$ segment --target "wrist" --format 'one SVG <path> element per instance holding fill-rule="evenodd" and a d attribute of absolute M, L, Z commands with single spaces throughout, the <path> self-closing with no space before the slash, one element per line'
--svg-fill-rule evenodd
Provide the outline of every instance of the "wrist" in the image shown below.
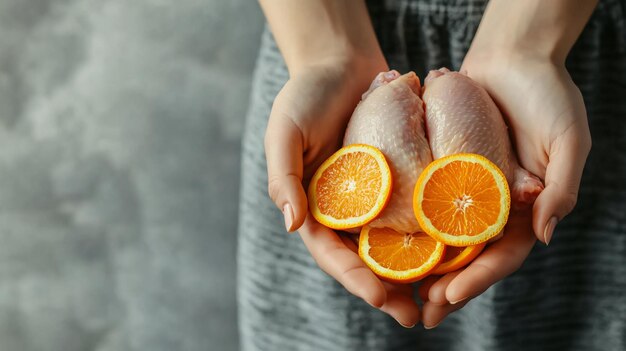
<path fill-rule="evenodd" d="M 346 56 L 335 56 L 317 61 L 311 61 L 307 64 L 290 71 L 290 80 L 310 82 L 314 81 L 333 82 L 324 89 L 337 89 L 338 85 L 342 87 L 340 90 L 348 93 L 344 97 L 344 102 L 354 107 L 361 98 L 362 94 L 367 90 L 378 73 L 389 69 L 384 57 L 376 57 L 357 55 L 348 55 Z"/>
<path fill-rule="evenodd" d="M 521 79 L 521 76 L 533 76 L 536 74 L 546 74 L 549 72 L 567 72 L 564 62 L 554 59 L 549 56 L 536 53 L 529 53 L 528 51 L 518 48 L 502 48 L 504 47 L 484 49 L 477 47 L 474 49 L 470 49 L 464 59 L 461 69 L 471 78 L 477 82 L 487 90 L 491 95 L 498 95 L 498 85 L 502 83 L 503 78 L 517 81 Z"/>
<path fill-rule="evenodd" d="M 519 46 L 509 44 L 505 45 L 473 45 L 464 58 L 461 70 L 469 71 L 471 75 L 477 75 L 483 72 L 488 72 L 492 74 L 505 74 L 520 67 L 527 67 L 552 66 L 556 68 L 565 68 L 564 60 L 561 60 L 547 52 L 534 50 L 530 50 L 521 45 Z"/>
<path fill-rule="evenodd" d="M 539 63 L 548 63 L 558 65 L 563 65 L 567 54 L 552 46 L 547 45 L 539 46 L 531 44 L 531 40 L 521 39 L 514 41 L 487 36 L 483 36 L 475 39 L 467 53 L 464 61 L 476 61 L 485 63 L 520 62 L 525 61 Z"/>
<path fill-rule="evenodd" d="M 537 33 L 527 28 L 527 23 L 518 23 L 510 25 L 507 29 L 501 30 L 495 29 L 502 23 L 489 23 L 487 18 L 485 25 L 481 24 L 477 33 L 466 56 L 478 58 L 489 61 L 523 61 L 559 63 L 564 63 L 568 51 L 563 45 L 559 45 L 559 35 L 553 31 L 547 30 Z"/>
<path fill-rule="evenodd" d="M 313 55 L 294 60 L 288 66 L 289 72 L 291 77 L 298 76 L 301 72 L 318 67 L 329 67 L 346 72 L 349 77 L 356 79 L 360 78 L 371 81 L 373 78 L 372 74 L 374 75 L 379 72 L 388 70 L 388 65 L 380 49 L 369 52 L 360 52 L 356 50 L 348 50 L 329 52 L 322 55 Z"/>
<path fill-rule="evenodd" d="M 315 66 L 337 62 L 383 62 L 382 55 L 364 0 L 339 1 L 335 0 L 261 0 L 261 4 L 280 50 L 284 58 L 291 75 L 307 67 Z"/>
<path fill-rule="evenodd" d="M 591 0 L 581 3 L 578 7 L 574 6 L 567 0 L 553 0 L 549 1 L 529 0 L 511 2 L 507 0 L 492 0 L 486 10 L 471 47 L 470 51 L 474 54 L 478 52 L 489 52 L 498 58 L 519 59 L 525 59 L 541 62 L 551 62 L 557 64 L 564 64 L 565 59 L 588 19 L 597 1 Z"/>

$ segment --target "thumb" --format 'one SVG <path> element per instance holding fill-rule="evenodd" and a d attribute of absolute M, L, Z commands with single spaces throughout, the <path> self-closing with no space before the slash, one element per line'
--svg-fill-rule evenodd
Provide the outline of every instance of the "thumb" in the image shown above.
<path fill-rule="evenodd" d="M 290 232 L 298 229 L 304 222 L 307 211 L 307 198 L 302 184 L 303 170 L 303 140 L 301 131 L 290 118 L 279 112 L 273 107 L 265 137 L 265 149 L 268 173 L 268 191 L 270 197 L 279 209 L 283 212 L 286 230 Z"/>
<path fill-rule="evenodd" d="M 556 224 L 572 211 L 576 204 L 583 170 L 591 145 L 591 140 L 588 129 L 581 132 L 573 126 L 552 142 L 545 177 L 545 187 L 538 197 L 533 207 L 533 229 L 538 239 L 547 245 L 551 240 Z"/>

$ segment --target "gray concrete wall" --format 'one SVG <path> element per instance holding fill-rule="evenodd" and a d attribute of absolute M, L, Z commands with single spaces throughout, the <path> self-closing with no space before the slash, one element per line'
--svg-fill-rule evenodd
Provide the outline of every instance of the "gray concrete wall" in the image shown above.
<path fill-rule="evenodd" d="M 255 1 L 185 0 L 0 0 L 0 351 L 236 350 L 237 346 L 235 291 L 235 257 L 240 137 L 263 18 Z"/>

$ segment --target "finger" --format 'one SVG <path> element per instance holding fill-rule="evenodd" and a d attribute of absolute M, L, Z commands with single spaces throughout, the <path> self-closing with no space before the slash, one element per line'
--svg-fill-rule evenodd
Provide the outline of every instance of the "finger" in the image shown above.
<path fill-rule="evenodd" d="M 539 195 L 533 207 L 533 229 L 538 239 L 547 245 L 550 241 L 556 224 L 572 211 L 577 201 L 578 192 L 583 170 L 591 144 L 590 138 L 587 131 L 579 131 L 575 128 L 571 128 L 552 143 L 545 178 L 545 188 Z"/>
<path fill-rule="evenodd" d="M 440 278 L 440 276 L 435 276 L 431 275 L 422 280 L 418 289 L 418 294 L 420 298 L 423 302 L 427 302 L 429 299 L 429 291 L 432 285 L 436 283 Z"/>
<path fill-rule="evenodd" d="M 399 293 L 408 296 L 412 296 L 414 289 L 412 285 L 408 284 L 392 283 L 384 281 L 381 280 L 382 283 L 387 292 Z"/>
<path fill-rule="evenodd" d="M 344 244 L 349 249 L 353 252 L 358 254 L 358 243 L 353 240 L 350 236 L 346 235 L 339 235 L 339 236 L 341 240 Z"/>
<path fill-rule="evenodd" d="M 480 294 L 486 290 L 492 285 L 519 269 L 530 252 L 536 240 L 532 232 L 529 213 L 522 216 L 514 216 L 509 219 L 503 238 L 487 247 L 473 262 L 459 273 L 449 284 L 446 289 L 446 298 L 452 304 L 456 304 Z"/>
<path fill-rule="evenodd" d="M 407 284 L 403 285 L 395 285 L 384 283 L 384 284 L 387 289 L 387 299 L 380 309 L 395 319 L 398 323 L 407 328 L 411 328 L 420 321 L 420 311 L 418 306 L 413 297 L 413 290 L 412 286 Z"/>
<path fill-rule="evenodd" d="M 460 309 L 466 305 L 470 301 L 468 300 L 459 303 L 454 305 L 448 304 L 440 305 L 429 302 L 425 303 L 423 307 L 422 316 L 422 322 L 425 329 L 431 329 L 436 327 L 451 313 Z"/>
<path fill-rule="evenodd" d="M 310 214 L 309 214 L 303 225 L 299 230 L 302 240 L 321 269 L 338 281 L 341 284 L 352 294 L 361 298 L 371 305 L 377 308 L 381 308 L 387 299 L 387 293 L 382 283 L 379 279 L 363 262 L 356 253 L 351 250 L 334 231 L 316 222 Z"/>
<path fill-rule="evenodd" d="M 381 282 L 386 292 L 386 299 L 382 306 L 380 306 L 380 310 L 388 314 L 404 327 L 411 328 L 419 321 L 419 308 L 413 299 L 413 289 L 411 285 L 407 284 L 394 284 L 385 282 Z M 347 249 L 355 253 L 357 252 L 358 248 L 348 235 L 340 235 L 339 237 Z M 361 295 L 354 294 L 360 297 Z M 368 302 L 367 298 L 364 299 Z"/>
<path fill-rule="evenodd" d="M 446 290 L 451 281 L 459 275 L 461 271 L 457 271 L 448 273 L 443 276 L 436 282 L 432 285 L 429 291 L 428 300 L 433 304 L 440 304 L 438 305 L 448 304 L 449 302 L 446 297 Z"/>
<path fill-rule="evenodd" d="M 268 173 L 268 191 L 271 198 L 279 209 L 283 212 L 287 231 L 293 231 L 300 227 L 306 218 L 307 208 L 306 194 L 302 185 L 303 169 L 303 138 L 300 130 L 294 122 L 281 111 L 279 99 L 277 99 L 272 109 L 265 136 L 265 149 Z"/>

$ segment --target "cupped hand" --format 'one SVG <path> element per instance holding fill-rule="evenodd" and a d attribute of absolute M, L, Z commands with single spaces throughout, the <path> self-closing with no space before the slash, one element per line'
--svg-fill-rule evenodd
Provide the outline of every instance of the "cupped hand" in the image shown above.
<path fill-rule="evenodd" d="M 431 328 L 436 326 L 449 314 L 463 307 L 473 298 L 481 294 L 491 286 L 519 269 L 529 254 L 536 241 L 532 228 L 532 213 L 528 210 L 523 212 L 515 212 L 511 213 L 502 238 L 490 245 L 473 261 L 467 267 L 447 274 L 443 276 L 429 276 L 421 284 L 418 291 L 420 297 L 424 302 L 422 314 L 422 322 L 426 328 Z"/>
<path fill-rule="evenodd" d="M 484 292 L 492 285 L 519 269 L 530 252 L 537 238 L 546 244 L 550 242 L 556 224 L 572 211 L 576 203 L 582 173 L 591 145 L 591 140 L 585 107 L 580 91 L 573 82 L 563 64 L 551 60 L 489 52 L 474 52 L 470 51 L 464 61 L 461 70 L 484 87 L 496 102 L 507 120 L 513 144 L 522 167 L 540 177 L 544 182 L 545 188 L 536 200 L 531 211 L 511 213 L 503 238 L 492 244 L 468 266 L 461 270 L 449 273 L 442 277 L 429 277 L 420 286 L 419 295 L 425 302 L 422 313 L 422 321 L 426 327 L 435 327 L 449 314 L 463 307 L 468 301 Z"/>
<path fill-rule="evenodd" d="M 502 54 L 473 53 L 470 49 L 461 69 L 485 88 L 496 102 L 507 120 L 514 147 L 522 167 L 538 176 L 544 181 L 545 187 L 533 206 L 533 229 L 538 239 L 546 244 L 550 242 L 556 224 L 572 211 L 576 203 L 583 169 L 591 146 L 591 139 L 584 102 L 581 94 L 563 64 L 550 59 L 530 57 L 508 53 Z"/>
<path fill-rule="evenodd" d="M 352 60 L 336 59 L 298 69 L 291 76 L 274 101 L 265 138 L 265 147 L 268 170 L 268 188 L 270 196 L 284 216 L 286 229 L 291 232 L 297 229 L 312 256 L 320 267 L 345 287 L 348 291 L 390 315 L 404 326 L 413 326 L 419 319 L 419 310 L 412 296 L 412 287 L 384 283 L 369 270 L 356 253 L 356 245 L 349 239 L 320 224 L 308 213 L 305 186 L 319 165 L 334 152 L 340 148 L 346 126 L 353 110 L 377 73 L 388 69 L 384 59 L 372 60 Z"/>

